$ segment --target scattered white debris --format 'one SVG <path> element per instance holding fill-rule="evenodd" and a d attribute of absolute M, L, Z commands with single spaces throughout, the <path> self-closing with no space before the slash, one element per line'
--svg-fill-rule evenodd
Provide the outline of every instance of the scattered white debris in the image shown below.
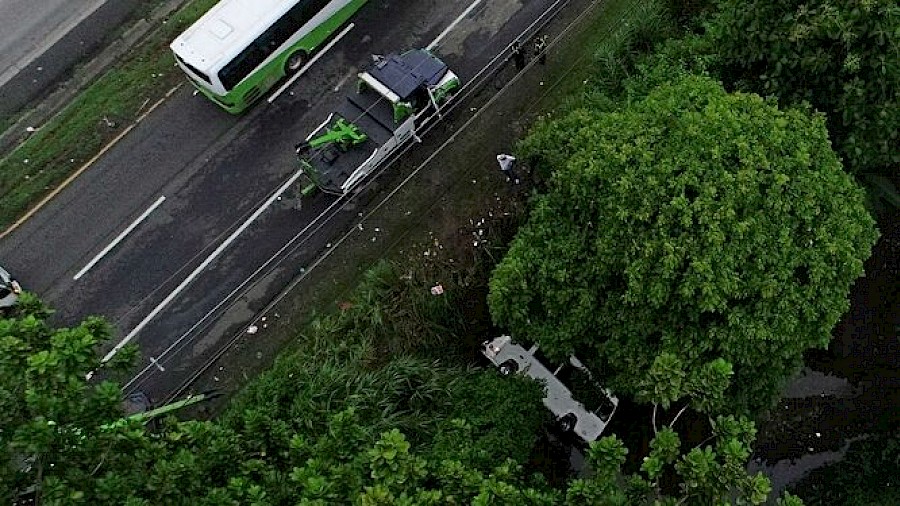
<path fill-rule="evenodd" d="M 257 333 L 259 329 L 256 325 L 251 325 L 251 326 L 247 328 L 247 333 L 252 335 Z"/>
<path fill-rule="evenodd" d="M 444 292 L 444 288 L 439 283 L 431 288 L 431 294 L 436 296 L 438 295 L 442 295 Z"/>

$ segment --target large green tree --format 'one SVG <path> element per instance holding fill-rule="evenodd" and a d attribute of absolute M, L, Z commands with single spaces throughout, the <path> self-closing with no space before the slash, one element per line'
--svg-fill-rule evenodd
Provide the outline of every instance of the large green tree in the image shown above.
<path fill-rule="evenodd" d="M 547 412 L 540 407 L 541 386 L 523 378 L 506 378 L 491 370 L 478 371 L 408 356 L 384 357 L 382 351 L 390 329 L 414 333 L 434 324 L 431 317 L 411 318 L 409 313 L 375 315 L 386 295 L 399 289 L 382 276 L 370 276 L 350 309 L 311 326 L 299 351 L 282 356 L 275 367 L 253 382 L 224 415 L 212 422 L 166 422 L 158 432 L 150 432 L 139 422 L 121 418 L 122 390 L 113 382 L 86 379 L 89 372 L 105 375 L 128 360 L 101 365 L 96 350 L 110 335 L 108 324 L 94 317 L 71 329 L 55 329 L 46 322 L 50 312 L 28 293 L 14 314 L 0 320 L 0 407 L 3 411 L 0 435 L 5 460 L 0 469 L 0 498 L 5 504 L 28 496 L 43 504 L 280 504 L 304 500 L 314 504 L 406 500 L 415 505 L 437 493 L 474 499 L 504 496 L 511 505 L 531 495 L 554 494 L 552 490 L 531 491 L 517 469 L 527 461 Z M 408 343 L 412 336 L 390 336 Z"/>
<path fill-rule="evenodd" d="M 4 422 L 0 435 L 8 465 L 3 467 L 3 499 L 11 503 L 24 492 L 42 504 L 206 505 L 333 504 L 490 504 L 507 505 L 657 504 L 706 504 L 717 498 L 734 498 L 758 504 L 768 492 L 768 480 L 743 472 L 754 433 L 753 424 L 733 417 L 713 420 L 714 444 L 685 449 L 673 427 L 682 412 L 667 409 L 684 402 L 705 413 L 720 402 L 733 370 L 722 360 L 712 362 L 694 379 L 660 388 L 654 377 L 673 374 L 683 365 L 671 356 L 657 359 L 640 395 L 664 410 L 651 419 L 656 435 L 639 473 L 623 474 L 624 444 L 613 438 L 595 444 L 589 455 L 597 474 L 556 488 L 524 468 L 547 411 L 540 407 L 540 385 L 521 376 L 505 377 L 494 371 L 446 367 L 423 358 L 400 357 L 386 361 L 367 334 L 379 335 L 368 303 L 358 298 L 353 308 L 312 326 L 299 350 L 285 355 L 230 404 L 226 414 L 208 422 L 166 420 L 156 433 L 120 418 L 121 391 L 112 383 L 92 384 L 84 374 L 101 366 L 93 349 L 108 335 L 108 326 L 94 318 L 73 329 L 53 329 L 44 321 L 48 312 L 28 295 L 22 312 L 0 322 L 4 356 L 2 371 Z M 396 293 L 381 274 L 374 291 Z M 681 488 L 663 487 L 665 476 L 677 476 Z"/>
<path fill-rule="evenodd" d="M 778 96 L 785 103 L 808 102 L 827 115 L 828 126 L 837 150 L 852 171 L 894 174 L 900 164 L 900 4 L 892 0 L 720 0 L 718 12 L 707 25 L 707 35 L 723 66 L 723 77 L 745 89 Z"/>
<path fill-rule="evenodd" d="M 84 377 L 91 371 L 117 371 L 128 360 L 127 353 L 113 361 L 101 364 L 95 348 L 109 337 L 110 329 L 102 319 L 90 318 L 76 327 L 56 329 L 45 323 L 51 312 L 31 294 L 23 294 L 19 304 L 8 317 L 0 318 L 0 443 L 3 464 L 0 469 L 0 501 L 9 504 L 23 491 L 35 490 L 40 497 L 40 488 L 34 484 L 54 481 L 63 476 L 74 482 L 89 479 L 94 468 L 105 459 L 112 460 L 120 457 L 107 453 L 110 443 L 130 430 L 126 424 L 114 430 L 104 430 L 103 425 L 121 418 L 121 392 L 116 384 L 108 381 L 89 383 Z"/>
<path fill-rule="evenodd" d="M 699 381 L 698 374 L 714 360 L 723 359 L 733 366 L 734 378 L 723 405 L 736 412 L 767 406 L 783 381 L 796 370 L 806 349 L 826 347 L 833 326 L 848 306 L 847 295 L 851 283 L 860 275 L 878 233 L 863 204 L 863 193 L 845 172 L 830 145 L 823 118 L 802 110 L 779 110 L 774 104 L 752 94 L 730 94 L 711 78 L 679 74 L 673 71 L 645 96 L 646 81 L 637 76 L 620 106 L 608 111 L 581 109 L 539 127 L 521 148 L 539 169 L 553 173 L 547 194 L 537 199 L 530 218 L 493 274 L 489 299 L 493 318 L 520 340 L 539 342 L 547 352 L 561 357 L 573 352 L 592 363 L 620 393 L 637 394 L 657 357 L 667 353 L 681 361 L 686 381 Z M 654 80 L 663 79 L 651 69 L 647 74 Z"/>

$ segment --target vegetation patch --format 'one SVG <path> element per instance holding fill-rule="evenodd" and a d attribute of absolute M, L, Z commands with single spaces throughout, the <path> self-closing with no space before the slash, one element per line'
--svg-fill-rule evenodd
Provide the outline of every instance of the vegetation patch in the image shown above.
<path fill-rule="evenodd" d="M 185 29 L 216 3 L 216 0 L 195 0 L 169 18 L 134 50 L 128 53 L 119 63 L 80 94 L 62 111 L 15 149 L 0 160 L 0 229 L 5 229 L 49 192 L 61 183 L 153 104 L 159 100 L 176 84 L 184 80 L 182 73 L 174 67 L 175 62 L 168 45 L 175 36 Z"/>
<path fill-rule="evenodd" d="M 886 433 L 875 435 L 851 444 L 842 460 L 813 471 L 791 490 L 804 500 L 806 504 L 813 506 L 853 506 L 857 505 L 884 506 L 900 504 L 900 484 L 897 480 L 897 470 L 900 465 L 900 433 Z"/>

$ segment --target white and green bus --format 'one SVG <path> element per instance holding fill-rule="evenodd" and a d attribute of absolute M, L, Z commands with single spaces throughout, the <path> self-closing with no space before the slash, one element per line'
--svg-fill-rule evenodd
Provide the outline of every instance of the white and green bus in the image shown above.
<path fill-rule="evenodd" d="M 287 74 L 300 69 L 306 62 L 310 54 L 338 30 L 368 0 L 222 0 L 172 42 L 171 47 L 179 65 L 190 78 L 195 87 L 212 100 L 234 115 L 242 112 Z"/>

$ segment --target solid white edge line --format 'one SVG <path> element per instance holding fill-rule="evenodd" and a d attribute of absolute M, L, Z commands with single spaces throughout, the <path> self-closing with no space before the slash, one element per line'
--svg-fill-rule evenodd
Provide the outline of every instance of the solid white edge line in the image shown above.
<path fill-rule="evenodd" d="M 274 93 L 266 100 L 270 105 L 289 87 L 315 63 L 322 57 L 350 31 L 355 27 L 355 23 L 351 23 L 343 30 L 296 73 Z"/>
<path fill-rule="evenodd" d="M 330 122 L 334 115 L 334 113 L 331 113 L 319 126 L 308 135 L 305 139 L 306 142 L 310 141 L 314 135 L 327 125 Z"/>
<path fill-rule="evenodd" d="M 186 278 L 123 339 L 109 352 L 105 355 L 101 362 L 106 363 L 111 359 L 126 345 L 154 318 L 184 290 L 198 275 L 236 240 L 238 236 L 242 233 L 254 222 L 301 176 L 303 172 L 297 172 L 274 193 L 236 230 L 208 257 Z"/>
<path fill-rule="evenodd" d="M 460 23 L 462 19 L 469 15 L 483 0 L 474 0 L 465 11 L 461 14 L 447 27 L 425 48 L 430 51 L 434 49 L 441 41 L 445 37 L 454 29 L 456 25 Z"/>
<path fill-rule="evenodd" d="M 97 255 L 83 268 L 73 278 L 73 280 L 78 280 L 91 269 L 106 255 L 113 249 L 130 233 L 141 223 L 160 205 L 166 200 L 166 196 L 162 196 L 153 204 L 139 217 Z"/>

